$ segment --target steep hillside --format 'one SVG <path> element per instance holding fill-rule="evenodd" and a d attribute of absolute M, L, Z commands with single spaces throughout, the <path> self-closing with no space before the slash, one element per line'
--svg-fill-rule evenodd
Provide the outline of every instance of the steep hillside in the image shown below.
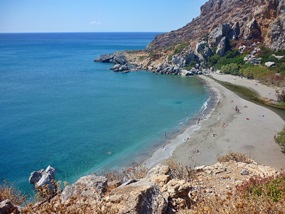
<path fill-rule="evenodd" d="M 274 84 L 280 86 L 285 85 L 285 0 L 210 0 L 202 6 L 200 16 L 194 19 L 187 25 L 177 30 L 164 34 L 158 35 L 148 46 L 146 50 L 140 51 L 132 51 L 103 56 L 95 60 L 102 62 L 111 62 L 116 64 L 113 68 L 114 71 L 121 71 L 141 69 L 149 70 L 161 74 L 190 75 L 208 72 L 214 68 L 226 73 L 243 76 L 249 78 L 254 78 L 266 83 Z"/>
<path fill-rule="evenodd" d="M 224 39 L 236 41 L 234 45 L 249 44 L 257 41 L 261 42 L 275 50 L 285 49 L 284 36 L 285 22 L 285 7 L 284 0 L 210 0 L 202 6 L 200 16 L 185 26 L 175 31 L 165 34 L 157 36 L 153 42 L 149 45 L 148 50 L 154 50 L 163 49 L 182 42 L 189 43 L 190 47 L 194 50 L 197 44 L 201 41 L 208 41 L 209 47 L 212 49 L 220 44 Z"/>

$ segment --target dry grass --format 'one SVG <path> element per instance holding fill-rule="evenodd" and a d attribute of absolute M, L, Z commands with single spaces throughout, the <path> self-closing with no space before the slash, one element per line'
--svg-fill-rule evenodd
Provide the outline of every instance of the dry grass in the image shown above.
<path fill-rule="evenodd" d="M 9 183 L 4 180 L 3 184 L 1 185 L 0 186 L 0 202 L 7 199 L 13 204 L 16 205 L 22 205 L 25 200 L 27 197 L 22 194 L 21 191 L 16 188 L 15 188 L 13 183 Z"/>
<path fill-rule="evenodd" d="M 87 198 L 80 196 L 74 197 L 70 199 L 68 203 L 62 203 L 59 196 L 57 196 L 57 197 L 50 201 L 51 202 L 46 202 L 42 204 L 31 204 L 26 207 L 25 208 L 22 212 L 22 214 L 40 214 L 45 213 L 43 214 L 54 213 L 59 213 L 66 214 L 64 213 L 75 214 L 113 214 L 118 213 L 118 210 L 114 210 L 107 207 L 105 207 L 104 202 L 94 202 L 90 203 L 90 199 L 88 200 Z"/>
<path fill-rule="evenodd" d="M 272 177 L 253 177 L 236 187 L 235 193 L 229 192 L 225 195 L 219 196 L 217 195 L 213 196 L 209 196 L 205 194 L 201 194 L 198 201 L 196 206 L 191 213 L 218 213 L 247 214 L 252 213 L 261 214 L 276 213 L 280 214 L 285 212 L 285 173 L 276 178 Z"/>
<path fill-rule="evenodd" d="M 252 163 L 252 160 L 250 158 L 243 154 L 230 152 L 230 153 L 227 154 L 222 156 L 218 157 L 218 162 L 227 162 L 232 161 L 239 162 L 248 163 Z"/>
<path fill-rule="evenodd" d="M 103 174 L 108 180 L 109 181 L 125 182 L 132 179 L 140 179 L 145 177 L 148 171 L 148 170 L 145 165 L 141 165 L 137 163 L 133 163 L 131 167 L 125 168 L 120 170 L 116 170 L 111 172 L 102 172 L 99 174 Z"/>
<path fill-rule="evenodd" d="M 191 167 L 183 166 L 182 164 L 178 163 L 177 162 L 173 160 L 169 160 L 167 163 L 170 169 L 170 175 L 173 180 L 174 178 L 184 180 L 188 182 L 193 180 L 195 176 L 195 171 L 190 168 Z"/>

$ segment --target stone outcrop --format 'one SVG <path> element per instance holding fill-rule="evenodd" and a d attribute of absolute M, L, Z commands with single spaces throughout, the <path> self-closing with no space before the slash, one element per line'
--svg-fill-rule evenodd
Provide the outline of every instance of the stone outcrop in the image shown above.
<path fill-rule="evenodd" d="M 112 63 L 116 64 L 123 65 L 127 64 L 127 60 L 125 56 L 122 52 L 116 52 L 118 53 L 106 54 L 102 55 L 93 61 L 95 61 L 95 62 Z"/>
<path fill-rule="evenodd" d="M 0 214 L 7 214 L 12 213 L 16 214 L 20 213 L 20 212 L 17 206 L 15 206 L 7 199 L 0 202 Z"/>
<path fill-rule="evenodd" d="M 209 197 L 214 196 L 222 197 L 227 195 L 228 192 L 233 192 L 237 186 L 248 180 L 252 177 L 275 177 L 281 173 L 270 167 L 259 165 L 251 160 L 247 160 L 246 163 L 233 161 L 223 162 L 219 162 L 210 166 L 200 166 L 192 170 L 184 168 L 177 168 L 159 164 L 149 170 L 143 178 L 139 179 L 133 179 L 121 184 L 115 181 L 108 181 L 106 177 L 93 175 L 85 176 L 81 178 L 73 184 L 66 187 L 61 194 L 55 197 L 48 202 L 38 204 L 34 207 L 39 210 L 40 206 L 47 207 L 46 203 L 52 204 L 55 210 L 75 210 L 79 207 L 85 207 L 85 213 L 128 213 L 132 214 L 143 213 L 154 213 L 159 214 L 172 213 L 176 213 L 183 210 L 188 212 L 196 202 L 205 196 Z M 7 201 L 1 202 L 0 209 L 13 209 L 16 207 Z"/>
<path fill-rule="evenodd" d="M 275 50 L 284 49 L 284 29 L 285 25 L 284 14 L 284 0 L 235 0 L 210 0 L 201 7 L 200 16 L 194 19 L 184 27 L 169 33 L 159 35 L 149 44 L 148 49 L 151 50 L 156 50 L 175 45 L 184 42 L 188 42 L 192 50 L 201 39 L 203 37 L 209 37 L 209 47 L 217 47 L 221 39 L 224 37 L 229 40 L 233 39 L 236 40 L 238 45 L 253 42 L 257 40 L 261 42 Z"/>
<path fill-rule="evenodd" d="M 115 53 L 109 54 L 105 54 L 100 56 L 96 59 L 93 61 L 97 62 L 108 63 L 112 63 L 115 65 L 109 70 L 113 70 L 115 72 L 123 72 L 130 71 L 131 69 L 129 65 L 128 66 L 128 61 L 124 53 L 125 52 L 117 52 Z"/>
<path fill-rule="evenodd" d="M 73 184 L 68 186 L 62 191 L 61 195 L 61 199 L 62 201 L 66 201 L 71 198 L 74 197 L 79 197 L 77 196 L 91 198 L 98 201 L 102 199 L 102 197 L 106 191 L 107 189 L 107 180 L 105 177 L 93 175 L 89 175 L 87 176 L 81 177 L 80 179 Z"/>
<path fill-rule="evenodd" d="M 54 168 L 50 166 L 49 166 L 45 169 L 47 170 L 40 169 L 42 170 L 32 172 L 29 178 L 29 183 L 34 185 L 36 188 L 47 187 L 52 191 L 53 191 L 56 189 L 55 180 L 55 173 L 56 173 Z"/>
<path fill-rule="evenodd" d="M 195 69 L 202 71 L 209 59 L 215 54 L 223 56 L 232 48 L 238 49 L 241 53 L 254 51 L 256 44 L 263 45 L 270 48 L 275 51 L 285 49 L 285 5 L 284 0 L 210 0 L 201 7 L 201 14 L 185 26 L 177 30 L 165 34 L 157 35 L 144 51 L 123 52 L 104 55 L 95 60 L 98 62 L 109 62 L 115 64 L 112 70 L 122 72 L 134 70 L 149 70 L 160 74 L 183 75 L 196 74 Z M 250 54 L 245 59 L 245 61 L 256 65 L 260 64 L 260 59 L 256 58 L 254 54 Z M 191 72 L 185 73 L 185 69 Z"/>
<path fill-rule="evenodd" d="M 162 195 L 158 187 L 152 183 L 145 180 L 139 180 L 141 181 L 134 182 L 128 185 L 122 185 L 122 187 L 117 188 L 111 191 L 111 193 L 105 199 L 106 206 L 109 206 L 111 210 L 118 209 L 118 213 L 159 213 L 165 213 L 167 209 L 167 202 Z"/>

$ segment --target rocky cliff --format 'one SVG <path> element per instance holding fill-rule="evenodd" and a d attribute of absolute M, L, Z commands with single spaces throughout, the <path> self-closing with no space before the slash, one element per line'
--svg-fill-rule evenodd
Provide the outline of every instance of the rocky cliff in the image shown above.
<path fill-rule="evenodd" d="M 148 47 L 148 50 L 157 50 L 166 48 L 183 42 L 189 44 L 190 49 L 195 50 L 199 42 L 206 42 L 205 46 L 210 48 L 213 53 L 223 53 L 213 49 L 222 46 L 225 41 L 231 42 L 235 46 L 245 44 L 251 44 L 258 41 L 270 47 L 275 50 L 285 49 L 284 37 L 285 23 L 285 5 L 284 0 L 210 0 L 202 6 L 200 16 L 194 19 L 187 25 L 175 31 L 161 35 L 159 35 L 152 41 Z"/>
<path fill-rule="evenodd" d="M 149 44 L 146 50 L 137 52 L 124 52 L 126 61 L 125 64 L 117 65 L 112 70 L 119 71 L 133 69 L 144 69 L 165 74 L 195 74 L 203 68 L 207 68 L 207 62 L 214 56 L 224 56 L 228 51 L 236 49 L 241 53 L 257 53 L 256 48 L 262 45 L 276 51 L 285 49 L 285 4 L 284 0 L 210 0 L 202 6 L 200 16 L 194 19 L 188 24 L 180 29 L 156 36 L 154 40 Z M 100 57 L 97 61 L 107 62 L 105 56 L 102 60 Z M 115 62 L 112 58 L 109 62 Z M 188 67 L 188 72 L 184 71 Z"/>

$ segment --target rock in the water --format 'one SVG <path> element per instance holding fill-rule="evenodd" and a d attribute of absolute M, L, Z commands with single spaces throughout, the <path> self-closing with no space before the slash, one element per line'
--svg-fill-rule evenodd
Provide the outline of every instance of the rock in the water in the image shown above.
<path fill-rule="evenodd" d="M 46 186 L 52 191 L 54 191 L 56 188 L 54 181 L 55 181 L 55 174 L 56 172 L 54 168 L 50 166 L 49 166 L 45 169 L 47 170 L 41 170 L 32 172 L 29 178 L 29 183 L 35 185 L 35 187 L 40 187 Z"/>
<path fill-rule="evenodd" d="M 110 63 L 111 63 L 123 65 L 127 63 L 127 60 L 123 53 L 119 52 L 115 52 L 117 53 L 107 54 L 102 55 L 93 61 L 97 62 Z"/>
<path fill-rule="evenodd" d="M 37 182 L 37 186 L 40 187 L 44 185 L 48 185 L 51 188 L 53 188 L 54 184 L 53 183 L 55 180 L 55 169 L 53 167 L 49 166 L 48 166 L 44 172 L 43 171 L 41 179 Z"/>
<path fill-rule="evenodd" d="M 121 72 L 128 71 L 131 69 L 126 65 L 115 64 L 110 70 L 113 70 L 115 72 Z"/>
<path fill-rule="evenodd" d="M 64 188 L 63 192 L 61 194 L 61 200 L 65 201 L 71 198 L 72 197 L 80 196 L 96 200 L 101 200 L 101 198 L 105 192 L 107 187 L 107 178 L 100 176 L 93 175 L 89 175 L 87 176 L 81 177 L 80 179 L 73 184 L 68 186 Z"/>
<path fill-rule="evenodd" d="M 42 169 L 38 171 L 34 171 L 30 174 L 29 181 L 30 184 L 33 184 L 37 182 L 41 179 L 42 175 L 42 173 L 45 171 Z"/>
<path fill-rule="evenodd" d="M 113 58 L 114 58 L 114 54 L 106 54 L 102 55 L 93 61 L 98 62 L 108 63 L 112 62 Z"/>

